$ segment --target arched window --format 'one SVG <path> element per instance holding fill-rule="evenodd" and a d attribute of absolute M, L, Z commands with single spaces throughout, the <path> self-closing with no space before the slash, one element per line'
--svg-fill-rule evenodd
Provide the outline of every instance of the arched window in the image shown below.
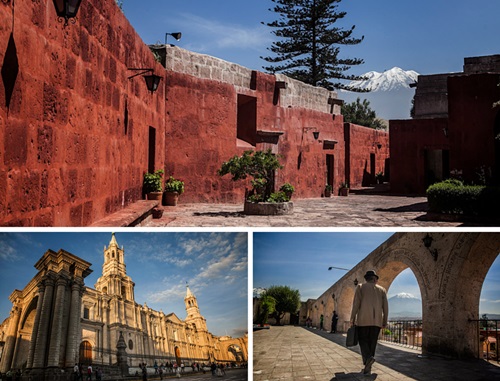
<path fill-rule="evenodd" d="M 92 363 L 92 346 L 89 341 L 84 341 L 80 344 L 79 357 L 79 362 L 84 364 L 88 364 Z"/>

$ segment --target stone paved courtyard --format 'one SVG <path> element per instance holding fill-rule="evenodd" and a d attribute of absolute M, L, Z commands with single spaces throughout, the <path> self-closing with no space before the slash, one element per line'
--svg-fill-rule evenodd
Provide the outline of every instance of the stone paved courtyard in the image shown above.
<path fill-rule="evenodd" d="M 248 216 L 243 214 L 243 204 L 181 204 L 175 207 L 164 207 L 164 213 L 162 218 L 151 221 L 148 226 L 189 227 L 195 226 L 202 227 L 441 227 L 476 226 L 480 224 L 431 220 L 427 214 L 427 197 L 418 197 L 360 194 L 352 194 L 347 197 L 338 196 L 329 198 L 301 199 L 293 199 L 294 211 L 293 215 L 277 216 Z"/>
<path fill-rule="evenodd" d="M 292 326 L 276 327 L 272 326 L 269 330 L 254 331 L 254 344 L 253 381 L 298 380 L 320 381 L 341 380 L 351 381 L 359 380 L 396 381 L 404 380 L 469 381 L 496 380 L 500 379 L 500 366 L 496 366 L 481 360 L 451 360 L 446 358 L 421 356 L 419 351 L 411 349 L 379 343 L 371 377 L 361 375 L 362 363 L 359 347 L 345 348 L 345 334 L 330 334 L 325 331 Z"/>

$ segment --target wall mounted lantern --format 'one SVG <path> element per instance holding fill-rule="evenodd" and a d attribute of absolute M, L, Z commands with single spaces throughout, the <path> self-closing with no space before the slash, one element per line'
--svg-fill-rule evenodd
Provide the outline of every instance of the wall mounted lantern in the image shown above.
<path fill-rule="evenodd" d="M 319 136 L 319 131 L 313 131 L 313 136 L 315 140 L 318 140 Z"/>
<path fill-rule="evenodd" d="M 69 18 L 74 25 L 75 22 L 75 18 L 80 6 L 82 0 L 53 0 L 57 15 L 59 17 L 60 21 L 65 20 L 64 26 L 68 25 Z"/>
<path fill-rule="evenodd" d="M 422 240 L 424 244 L 424 246 L 428 249 L 434 260 L 435 261 L 437 261 L 438 256 L 438 252 L 437 249 L 432 249 L 430 248 L 432 244 L 433 240 L 432 236 L 428 235 L 430 234 L 428 232 L 425 237 Z"/>
<path fill-rule="evenodd" d="M 137 76 L 142 75 L 144 77 L 148 91 L 152 92 L 151 93 L 155 92 L 158 88 L 159 82 L 163 78 L 159 76 L 154 74 L 154 70 L 152 69 L 140 68 L 128 68 L 128 70 L 136 71 L 140 71 L 139 72 L 127 78 L 131 79 Z M 150 73 L 149 75 L 145 75 L 146 73 Z"/>
<path fill-rule="evenodd" d="M 359 280 L 358 282 L 357 278 L 355 278 L 354 282 L 353 282 L 356 287 L 359 283 Z"/>
<path fill-rule="evenodd" d="M 171 33 L 166 33 L 165 36 L 165 45 L 167 44 L 167 40 L 168 36 L 169 35 L 173 37 L 178 41 L 181 39 L 182 35 L 182 33 L 180 32 L 175 32 Z"/>

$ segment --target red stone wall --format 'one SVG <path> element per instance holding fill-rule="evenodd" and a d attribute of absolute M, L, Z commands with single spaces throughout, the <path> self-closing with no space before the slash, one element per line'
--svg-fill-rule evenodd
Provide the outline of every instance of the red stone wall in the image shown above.
<path fill-rule="evenodd" d="M 449 141 L 442 130 L 448 128 L 448 120 L 441 118 L 439 119 L 390 120 L 390 147 L 391 151 L 390 166 L 391 181 L 390 182 L 391 191 L 398 193 L 413 194 L 422 194 L 426 192 L 425 179 L 425 149 L 441 149 L 445 150 L 450 149 Z"/>
<path fill-rule="evenodd" d="M 239 203 L 243 202 L 245 187 L 250 188 L 249 182 L 232 182 L 229 175 L 222 178 L 216 174 L 223 162 L 235 155 L 240 155 L 246 150 L 271 150 L 281 158 L 284 168 L 277 172 L 276 189 L 285 182 L 289 182 L 296 187 L 295 197 L 321 197 L 326 181 L 326 153 L 337 154 L 336 169 L 339 184 L 343 178 L 344 153 L 342 116 L 298 107 L 283 107 L 278 99 L 275 86 L 276 79 L 274 75 L 248 71 L 248 80 L 241 87 L 218 80 L 196 77 L 192 75 L 169 71 L 167 83 L 166 160 L 167 174 L 185 180 L 186 190 L 180 202 L 224 202 Z M 256 98 L 256 145 L 237 140 L 237 122 L 238 94 Z M 334 138 L 340 142 L 334 149 L 325 149 L 322 142 L 326 138 Z M 318 141 L 313 138 L 313 129 L 321 132 Z"/>
<path fill-rule="evenodd" d="M 383 172 L 385 181 L 390 180 L 389 155 L 389 135 L 386 131 L 369 128 L 349 123 L 345 123 L 346 155 L 346 178 L 351 188 L 356 188 L 373 185 L 376 182 L 375 177 L 376 173 Z M 375 171 L 372 170 L 371 155 L 374 155 L 375 163 Z"/>
<path fill-rule="evenodd" d="M 142 176 L 148 165 L 148 131 L 150 126 L 157 128 L 156 161 L 161 168 L 164 161 L 164 83 L 154 95 L 149 94 L 140 76 L 129 81 L 127 67 L 152 67 L 160 76 L 163 70 L 113 1 L 89 0 L 82 2 L 76 23 L 65 27 L 57 20 L 53 2 L 18 1 L 0 5 L 0 61 L 2 65 L 0 83 L 0 224 L 16 226 L 79 226 L 86 225 L 121 207 L 142 197 Z"/>
<path fill-rule="evenodd" d="M 450 168 L 461 171 L 465 181 L 477 183 L 479 179 L 477 174 L 483 166 L 487 174 L 491 173 L 495 167 L 495 135 L 500 133 L 500 107 L 493 108 L 493 103 L 500 100 L 500 89 L 497 85 L 500 81 L 500 74 L 489 74 L 464 75 L 449 78 L 448 83 L 449 113 L 449 137 L 451 149 L 450 160 Z"/>
<path fill-rule="evenodd" d="M 494 139 L 496 133 L 500 132 L 500 113 L 498 108 L 493 108 L 493 103 L 500 99 L 499 74 L 486 73 L 466 75 L 462 74 L 448 76 L 447 88 L 448 100 L 448 118 L 424 119 L 400 121 L 390 121 L 391 171 L 391 191 L 403 193 L 425 193 L 426 189 L 425 176 L 425 150 L 449 150 L 449 169 L 453 172 L 458 171 L 459 177 L 469 183 L 479 184 L 480 179 L 478 174 L 483 167 L 486 177 L 493 176 L 498 165 L 495 161 L 495 143 L 500 153 L 500 143 Z"/>

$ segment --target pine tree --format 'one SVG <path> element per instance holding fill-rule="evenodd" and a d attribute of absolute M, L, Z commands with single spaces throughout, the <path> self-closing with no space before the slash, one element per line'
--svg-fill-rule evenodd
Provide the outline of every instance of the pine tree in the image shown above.
<path fill-rule="evenodd" d="M 355 45 L 360 43 L 364 37 L 356 38 L 352 36 L 355 26 L 348 29 L 336 27 L 335 23 L 346 16 L 346 12 L 340 12 L 336 9 L 341 0 L 272 0 L 276 5 L 270 10 L 280 15 L 279 19 L 265 25 L 275 29 L 271 32 L 280 39 L 273 43 L 269 50 L 276 55 L 262 58 L 273 65 L 263 68 L 272 73 L 280 72 L 291 77 L 312 85 L 324 87 L 330 89 L 342 89 L 361 92 L 366 91 L 343 84 L 340 80 L 361 80 L 365 78 L 345 73 L 353 66 L 363 64 L 363 59 L 355 58 L 339 58 L 340 46 L 345 45 Z"/>

